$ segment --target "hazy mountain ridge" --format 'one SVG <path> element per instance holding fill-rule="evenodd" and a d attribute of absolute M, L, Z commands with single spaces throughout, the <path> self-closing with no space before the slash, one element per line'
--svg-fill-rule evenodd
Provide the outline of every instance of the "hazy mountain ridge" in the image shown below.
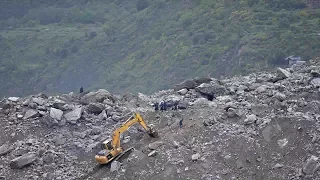
<path fill-rule="evenodd" d="M 7 95 L 28 94 L 42 91 L 51 93 L 77 91 L 80 86 L 90 89 L 105 88 L 115 93 L 134 92 L 141 92 L 150 93 L 162 89 L 166 89 L 187 78 L 210 75 L 216 77 L 250 72 L 269 68 L 276 64 L 281 64 L 284 57 L 293 54 L 301 55 L 304 61 L 319 55 L 320 46 L 318 33 L 319 25 L 319 9 L 307 9 L 306 1 L 292 0 L 284 2 L 280 1 L 224 1 L 220 0 L 212 1 L 166 1 L 162 0 L 152 1 L 141 0 L 135 1 L 71 1 L 58 1 L 54 3 L 47 1 L 37 4 L 17 4 L 8 2 L 2 8 L 11 10 L 12 17 L 2 16 L 8 18 L 0 21 L 0 70 L 1 96 Z M 17 12 L 12 11 L 17 6 Z"/>

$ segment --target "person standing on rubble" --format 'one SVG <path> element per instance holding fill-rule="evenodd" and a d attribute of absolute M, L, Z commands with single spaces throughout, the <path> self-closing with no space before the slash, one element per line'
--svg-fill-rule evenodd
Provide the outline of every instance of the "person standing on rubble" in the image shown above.
<path fill-rule="evenodd" d="M 152 105 L 154 106 L 154 110 L 157 111 L 159 110 L 159 104 L 160 103 L 156 102 Z"/>
<path fill-rule="evenodd" d="M 182 118 L 179 122 L 179 124 L 180 130 L 182 128 L 183 124 L 183 120 Z"/>

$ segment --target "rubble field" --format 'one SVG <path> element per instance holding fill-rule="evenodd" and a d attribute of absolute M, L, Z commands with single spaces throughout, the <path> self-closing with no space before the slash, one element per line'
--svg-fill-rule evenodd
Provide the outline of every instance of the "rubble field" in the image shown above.
<path fill-rule="evenodd" d="M 93 92 L 64 94 L 57 96 L 48 96 L 43 93 L 26 97 L 6 97 L 0 103 L 0 180 L 72 180 L 77 179 L 100 180 L 163 180 L 175 179 L 192 180 L 273 180 L 298 179 L 309 180 L 320 179 L 319 163 L 320 151 L 320 59 L 316 58 L 303 65 L 286 68 L 278 68 L 273 72 L 261 72 L 219 80 L 212 78 L 200 78 L 190 79 L 176 85 L 174 89 L 164 90 L 150 95 L 138 94 L 114 95 L 103 89 Z M 158 138 L 150 138 L 138 124 L 133 126 L 122 135 L 121 146 L 125 149 L 132 147 L 135 148 L 130 154 L 111 164 L 99 167 L 95 161 L 94 156 L 100 149 L 101 142 L 111 137 L 112 132 L 131 116 L 133 112 L 139 112 L 148 124 L 153 124 L 159 134 Z M 165 111 L 155 111 L 152 105 L 161 101 L 178 102 L 178 110 L 169 108 Z M 179 128 L 179 122 L 183 118 L 183 126 Z"/>

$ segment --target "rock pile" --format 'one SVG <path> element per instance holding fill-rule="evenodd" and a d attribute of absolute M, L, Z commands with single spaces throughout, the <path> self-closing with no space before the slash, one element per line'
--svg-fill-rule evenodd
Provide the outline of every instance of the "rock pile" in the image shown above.
<path fill-rule="evenodd" d="M 14 97 L 5 98 L 0 103 L 0 178 L 11 179 L 59 179 L 79 179 L 83 177 L 94 179 L 126 179 L 130 178 L 145 179 L 245 179 L 249 177 L 253 179 L 297 179 L 306 178 L 319 179 L 320 119 L 320 64 L 318 58 L 308 65 L 294 66 L 290 68 L 280 68 L 273 72 L 263 72 L 219 80 L 212 78 L 198 78 L 189 80 L 177 85 L 173 89 L 161 91 L 149 96 L 139 93 L 138 95 L 128 94 L 121 97 L 112 94 L 105 90 L 100 90 L 82 95 L 72 93 L 49 97 L 42 93 L 24 98 Z M 94 171 L 94 154 L 99 150 L 101 141 L 110 137 L 114 128 L 119 126 L 135 111 L 140 112 L 150 124 L 154 124 L 160 134 L 160 138 L 155 140 L 148 139 L 140 128 L 130 128 L 122 143 L 123 147 L 133 145 L 136 150 L 125 160 L 111 164 L 111 171 Z M 179 107 L 185 107 L 175 111 L 154 112 L 152 103 L 161 101 L 179 101 Z M 181 128 L 178 123 L 181 118 L 185 119 Z"/>

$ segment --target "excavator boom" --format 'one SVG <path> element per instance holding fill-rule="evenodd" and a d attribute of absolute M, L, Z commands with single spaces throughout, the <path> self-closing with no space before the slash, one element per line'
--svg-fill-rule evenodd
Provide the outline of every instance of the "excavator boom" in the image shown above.
<path fill-rule="evenodd" d="M 127 131 L 130 127 L 136 123 L 139 123 L 151 137 L 157 137 L 157 133 L 153 129 L 148 126 L 147 125 L 139 113 L 134 113 L 122 126 L 114 131 L 112 139 L 112 145 L 114 149 L 118 147 L 120 147 L 120 136 L 123 132 Z"/>

